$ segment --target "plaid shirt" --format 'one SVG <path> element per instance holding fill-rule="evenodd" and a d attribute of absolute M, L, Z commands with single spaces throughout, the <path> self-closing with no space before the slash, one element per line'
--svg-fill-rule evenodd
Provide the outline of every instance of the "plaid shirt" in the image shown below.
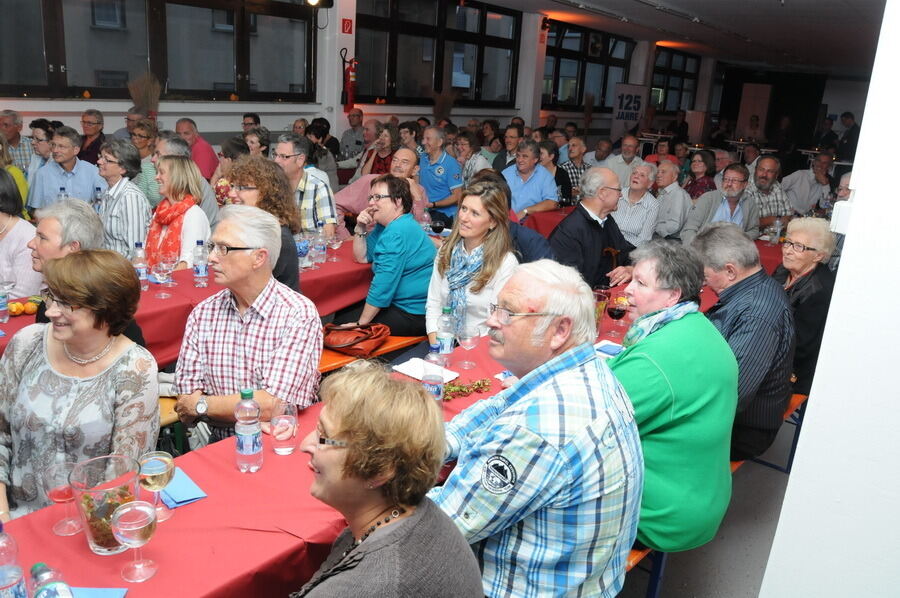
<path fill-rule="evenodd" d="M 321 176 L 307 168 L 295 191 L 295 198 L 301 215 L 301 227 L 304 232 L 316 231 L 317 221 L 321 221 L 325 224 L 337 224 L 334 196 L 328 182 L 327 176 Z"/>
<path fill-rule="evenodd" d="M 21 135 L 18 146 L 14 148 L 11 144 L 7 144 L 12 160 L 12 164 L 16 166 L 22 170 L 23 174 L 27 177 L 33 153 L 33 148 L 31 138 Z"/>
<path fill-rule="evenodd" d="M 758 206 L 760 218 L 774 216 L 779 217 L 793 215 L 793 208 L 786 196 L 779 181 L 774 183 L 768 194 L 764 193 L 756 187 L 755 182 L 751 180 L 744 193 L 754 200 Z"/>
<path fill-rule="evenodd" d="M 322 329 L 316 308 L 309 299 L 271 278 L 251 306 L 241 315 L 230 290 L 225 289 L 201 302 L 191 313 L 187 322 L 176 370 L 176 389 L 179 394 L 189 394 L 198 389 L 209 395 L 226 395 L 238 393 L 243 388 L 263 389 L 283 400 L 305 407 L 316 401 L 319 378 L 318 367 L 322 351 Z"/>
<path fill-rule="evenodd" d="M 616 596 L 623 585 L 626 561 L 636 534 L 643 478 L 643 460 L 631 403 L 606 364 L 598 358 L 592 346 L 585 344 L 566 352 L 524 376 L 517 384 L 492 398 L 477 402 L 446 425 L 449 458 L 458 458 L 458 464 L 443 486 L 434 488 L 429 495 L 454 521 L 476 553 L 483 571 L 484 594 L 493 597 Z"/>
<path fill-rule="evenodd" d="M 559 165 L 569 176 L 570 184 L 574 187 L 578 187 L 580 184 L 580 180 L 582 176 L 591 166 L 583 161 L 581 166 L 575 165 L 571 160 Z"/>

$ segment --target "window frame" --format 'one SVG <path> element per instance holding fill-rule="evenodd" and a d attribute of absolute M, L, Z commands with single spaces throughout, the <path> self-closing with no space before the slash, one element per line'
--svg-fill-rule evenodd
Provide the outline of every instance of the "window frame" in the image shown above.
<path fill-rule="evenodd" d="M 697 99 L 697 87 L 701 62 L 701 56 L 665 47 L 657 46 L 654 57 L 650 88 L 650 105 L 656 105 L 652 103 L 653 91 L 660 88 L 663 92 L 661 106 L 655 107 L 658 115 L 675 115 L 678 110 L 692 111 Z M 669 84 L 673 77 L 681 78 L 681 83 L 677 86 L 678 92 L 678 107 L 674 110 L 666 110 L 665 106 L 667 102 L 669 90 L 676 88 Z M 692 100 L 690 106 L 681 109 L 681 104 L 684 92 L 684 79 L 691 79 L 695 82 L 692 92 Z M 680 70 L 671 66 L 675 55 L 682 57 L 684 66 Z M 688 60 L 696 60 L 697 69 L 692 73 L 687 70 Z M 668 56 L 664 66 L 657 66 L 660 53 L 664 53 Z M 661 88 L 656 86 L 654 82 L 657 75 L 664 76 L 664 83 Z"/>
<path fill-rule="evenodd" d="M 546 75 L 546 59 L 553 59 L 553 72 L 550 102 L 544 102 L 543 85 L 543 77 L 541 87 L 541 110 L 582 112 L 585 108 L 583 103 L 588 64 L 598 64 L 604 67 L 599 96 L 595 98 L 596 103 L 593 112 L 611 113 L 614 108 L 605 106 L 606 93 L 610 68 L 618 67 L 623 69 L 623 81 L 627 82 L 629 74 L 631 58 L 636 42 L 630 38 L 551 19 L 549 22 L 551 29 L 546 31 L 548 40 L 546 49 L 545 68 Z M 573 60 L 578 62 L 576 81 L 576 91 L 577 103 L 562 103 L 558 101 L 557 95 L 560 79 L 560 65 L 562 60 Z M 581 38 L 578 49 L 568 49 L 562 47 L 566 31 L 578 32 Z M 627 44 L 625 58 L 615 58 L 609 52 L 611 40 Z M 593 36 L 600 36 L 602 51 L 596 56 L 591 56 L 588 50 Z M 555 45 L 550 46 L 550 32 L 555 26 L 557 30 Z"/>
<path fill-rule="evenodd" d="M 398 39 L 401 34 L 432 39 L 434 43 L 431 78 L 432 88 L 436 93 L 442 93 L 444 72 L 448 60 L 452 64 L 452 55 L 448 56 L 446 50 L 448 42 L 462 43 L 477 46 L 474 98 L 458 98 L 453 106 L 464 107 L 509 108 L 515 106 L 519 55 L 519 40 L 521 36 L 522 12 L 474 0 L 467 0 L 464 7 L 479 9 L 479 20 L 478 31 L 474 32 L 449 27 L 446 23 L 448 11 L 459 5 L 458 0 L 437 0 L 436 24 L 432 25 L 400 20 L 398 0 L 379 0 L 389 2 L 388 18 L 356 12 L 357 36 L 360 28 L 388 34 L 386 92 L 384 96 L 356 93 L 357 103 L 375 103 L 384 99 L 387 104 L 404 105 L 432 105 L 432 97 L 397 96 Z M 485 48 L 495 48 L 511 51 L 512 58 L 509 76 L 509 98 L 505 100 L 482 100 Z M 488 12 L 510 17 L 514 20 L 511 39 L 485 34 Z"/>

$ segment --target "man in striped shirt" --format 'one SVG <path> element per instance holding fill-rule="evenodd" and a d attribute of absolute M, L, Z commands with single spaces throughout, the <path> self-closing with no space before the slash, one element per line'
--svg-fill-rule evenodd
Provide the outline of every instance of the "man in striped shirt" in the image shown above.
<path fill-rule="evenodd" d="M 428 494 L 454 521 L 473 548 L 483 570 L 483 590 L 488 597 L 616 596 L 623 585 L 626 560 L 635 537 L 643 480 L 643 459 L 631 405 L 624 391 L 591 344 L 596 334 L 592 291 L 575 269 L 545 260 L 520 265 L 499 294 L 488 321 L 491 355 L 519 379 L 509 388 L 490 399 L 481 400 L 447 423 L 448 459 L 457 459 L 457 465 L 444 484 Z"/>
<path fill-rule="evenodd" d="M 706 283 L 720 299 L 706 314 L 729 344 L 738 362 L 738 405 L 732 432 L 731 460 L 743 460 L 761 455 L 772 444 L 783 421 L 783 414 L 792 393 L 791 376 L 795 345 L 794 322 L 788 299 L 781 285 L 762 271 L 756 246 L 739 227 L 731 223 L 717 222 L 709 225 L 693 239 L 692 246 L 698 251 L 703 262 Z"/>

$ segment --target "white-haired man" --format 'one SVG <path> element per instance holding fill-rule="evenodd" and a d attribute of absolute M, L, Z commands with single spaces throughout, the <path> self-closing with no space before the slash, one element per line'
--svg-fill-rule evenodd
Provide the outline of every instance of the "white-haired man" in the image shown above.
<path fill-rule="evenodd" d="M 7 142 L 13 165 L 17 166 L 24 173 L 28 173 L 33 151 L 32 143 L 28 138 L 21 136 L 21 132 L 23 125 L 21 114 L 13 110 L 8 109 L 0 111 L 0 132 L 6 136 Z"/>
<path fill-rule="evenodd" d="M 202 302 L 189 315 L 176 371 L 177 412 L 184 424 L 192 424 L 199 416 L 208 418 L 211 431 L 210 440 L 215 441 L 234 434 L 234 409 L 242 389 L 251 388 L 262 410 L 261 420 L 269 420 L 277 400 L 283 400 L 304 408 L 315 401 L 319 378 L 318 366 L 322 350 L 322 329 L 316 308 L 310 300 L 276 281 L 272 275 L 281 247 L 280 225 L 275 217 L 256 207 L 233 205 L 222 209 L 219 222 L 211 237 L 209 267 L 215 281 L 227 288 Z"/>
<path fill-rule="evenodd" d="M 447 423 L 448 459 L 457 459 L 457 465 L 442 487 L 434 488 L 428 496 L 449 515 L 473 547 L 482 567 L 484 594 L 528 596 L 571 595 L 616 596 L 623 584 L 625 561 L 635 537 L 643 478 L 642 455 L 632 407 L 623 389 L 591 345 L 596 335 L 593 294 L 576 270 L 546 259 L 518 266 L 491 308 L 489 354 L 519 378 L 510 388 L 494 398 L 478 402 Z"/>
<path fill-rule="evenodd" d="M 692 205 L 691 196 L 677 183 L 680 169 L 678 165 L 668 160 L 662 160 L 657 167 L 656 182 L 658 191 L 659 209 L 653 236 L 669 239 L 680 239 L 680 234 Z"/>

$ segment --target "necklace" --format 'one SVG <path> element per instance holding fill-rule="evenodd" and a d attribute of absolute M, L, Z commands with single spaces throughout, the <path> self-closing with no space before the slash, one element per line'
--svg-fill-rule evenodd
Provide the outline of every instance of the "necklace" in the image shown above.
<path fill-rule="evenodd" d="M 346 557 L 351 552 L 370 536 L 377 528 L 384 524 L 387 524 L 403 515 L 407 511 L 402 507 L 396 507 L 387 515 L 383 519 L 379 517 L 358 540 L 354 541 L 348 549 L 344 551 L 342 558 Z"/>
<path fill-rule="evenodd" d="M 94 356 L 85 359 L 74 356 L 69 350 L 66 343 L 64 341 L 63 346 L 64 352 L 69 360 L 79 365 L 85 365 L 93 363 L 99 360 L 109 353 L 115 339 L 113 336 L 104 349 Z"/>

